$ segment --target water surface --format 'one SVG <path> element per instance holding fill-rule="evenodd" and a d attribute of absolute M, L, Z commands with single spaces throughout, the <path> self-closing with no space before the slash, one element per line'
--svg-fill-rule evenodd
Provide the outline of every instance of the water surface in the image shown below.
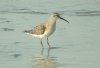
<path fill-rule="evenodd" d="M 57 0 L 53 1 L 49 0 L 35 0 L 37 1 L 31 0 L 0 0 L 0 68 L 99 68 L 100 66 L 100 37 L 99 39 L 100 33 L 100 8 L 100 1 L 98 0 L 83 0 L 85 1 L 79 0 L 63 0 L 59 1 Z M 35 26 L 41 23 L 49 18 L 51 12 L 59 12 L 63 18 L 64 17 L 66 19 L 71 23 L 69 24 L 61 20 L 57 20 L 57 27 L 55 33 L 51 36 L 50 36 L 49 40 L 52 47 L 56 47 L 53 49 L 48 49 L 48 45 L 46 44 L 46 40 L 44 37 L 43 42 L 46 48 L 42 49 L 40 43 L 40 39 L 29 36 L 23 33 L 24 30 L 30 29 Z"/>

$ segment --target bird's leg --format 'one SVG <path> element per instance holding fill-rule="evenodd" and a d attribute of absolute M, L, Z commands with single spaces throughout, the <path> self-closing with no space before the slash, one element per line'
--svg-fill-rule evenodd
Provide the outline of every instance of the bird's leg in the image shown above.
<path fill-rule="evenodd" d="M 41 55 L 45 54 L 44 53 L 44 48 L 42 46 Z"/>
<path fill-rule="evenodd" d="M 48 40 L 48 36 L 47 39 L 47 43 L 50 49 L 50 47 L 51 47 Z"/>
<path fill-rule="evenodd" d="M 48 48 L 48 53 L 47 57 L 49 58 L 51 48 Z"/>
<path fill-rule="evenodd" d="M 42 38 L 40 42 L 42 46 L 43 49 L 43 47 Z"/>

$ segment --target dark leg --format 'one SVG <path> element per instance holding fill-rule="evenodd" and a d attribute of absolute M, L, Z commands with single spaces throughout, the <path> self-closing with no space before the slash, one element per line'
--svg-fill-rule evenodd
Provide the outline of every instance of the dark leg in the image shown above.
<path fill-rule="evenodd" d="M 42 48 L 41 53 L 42 56 L 44 53 L 44 48 Z"/>
<path fill-rule="evenodd" d="M 50 49 L 50 47 L 51 47 L 48 41 L 48 36 L 47 39 L 47 43 Z"/>
<path fill-rule="evenodd" d="M 41 43 L 43 49 L 43 45 L 42 40 L 41 38 Z"/>
<path fill-rule="evenodd" d="M 48 48 L 48 53 L 47 57 L 49 57 L 50 53 L 50 50 L 52 49 Z"/>

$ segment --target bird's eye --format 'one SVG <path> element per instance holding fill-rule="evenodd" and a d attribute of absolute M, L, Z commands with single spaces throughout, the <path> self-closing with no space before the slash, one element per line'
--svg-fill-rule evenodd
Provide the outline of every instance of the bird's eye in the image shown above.
<path fill-rule="evenodd" d="M 55 17 L 56 17 L 56 15 L 52 16 Z"/>

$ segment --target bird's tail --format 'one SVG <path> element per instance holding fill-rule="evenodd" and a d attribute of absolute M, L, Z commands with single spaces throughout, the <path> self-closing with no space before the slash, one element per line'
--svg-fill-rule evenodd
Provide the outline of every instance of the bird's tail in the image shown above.
<path fill-rule="evenodd" d="M 25 30 L 24 33 L 29 33 L 29 31 L 27 30 Z"/>
<path fill-rule="evenodd" d="M 33 30 L 25 30 L 24 33 L 30 34 L 32 31 Z"/>

